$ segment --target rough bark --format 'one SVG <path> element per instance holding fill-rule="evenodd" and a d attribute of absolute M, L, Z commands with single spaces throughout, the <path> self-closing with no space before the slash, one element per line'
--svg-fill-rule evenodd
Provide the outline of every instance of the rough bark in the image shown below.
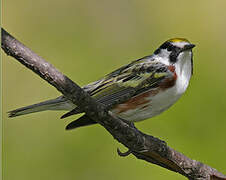
<path fill-rule="evenodd" d="M 134 125 L 114 116 L 109 112 L 106 109 L 103 105 L 97 102 L 87 93 L 69 78 L 61 73 L 49 63 L 21 43 L 3 29 L 2 30 L 1 34 L 2 38 L 1 46 L 5 53 L 13 57 L 28 68 L 52 85 L 66 97 L 69 99 L 88 115 L 92 119 L 100 124 L 118 141 L 124 145 L 129 149 L 127 153 L 123 153 L 118 150 L 118 154 L 121 156 L 125 156 L 132 154 L 138 158 L 157 165 L 175 172 L 177 172 L 189 179 L 196 180 L 226 180 L 226 176 L 214 169 L 206 165 L 195 160 L 190 159 L 181 153 L 176 151 L 168 146 L 164 141 L 149 135 L 147 135 L 139 131 Z"/>

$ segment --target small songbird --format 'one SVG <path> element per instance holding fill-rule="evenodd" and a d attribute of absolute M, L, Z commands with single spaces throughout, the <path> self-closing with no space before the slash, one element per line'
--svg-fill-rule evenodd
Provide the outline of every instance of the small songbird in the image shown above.
<path fill-rule="evenodd" d="M 103 104 L 114 114 L 125 120 L 135 122 L 144 120 L 160 114 L 176 102 L 187 89 L 193 70 L 193 56 L 192 49 L 196 46 L 190 43 L 189 41 L 183 38 L 173 38 L 163 43 L 153 54 L 131 62 L 131 63 L 116 70 L 97 81 L 90 83 L 82 88 L 87 92 L 97 101 Z M 32 105 L 20 108 L 9 112 L 9 117 L 13 117 L 40 111 L 51 110 L 67 110 L 70 111 L 60 118 L 64 118 L 74 114 L 83 113 L 80 109 L 64 96 L 60 96 L 60 97 Z M 83 126 L 94 124 L 97 123 L 88 117 L 88 116 L 84 115 L 67 125 L 66 129 L 72 129 Z M 125 99 L 122 97 L 128 97 Z"/>

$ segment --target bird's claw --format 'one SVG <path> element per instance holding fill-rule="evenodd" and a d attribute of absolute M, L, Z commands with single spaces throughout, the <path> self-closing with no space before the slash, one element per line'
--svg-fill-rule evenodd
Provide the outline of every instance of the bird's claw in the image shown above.
<path fill-rule="evenodd" d="M 125 157 L 131 154 L 132 152 L 129 148 L 129 150 L 125 152 L 122 152 L 118 149 L 120 148 L 117 148 L 117 152 L 119 156 L 124 157 Z"/>

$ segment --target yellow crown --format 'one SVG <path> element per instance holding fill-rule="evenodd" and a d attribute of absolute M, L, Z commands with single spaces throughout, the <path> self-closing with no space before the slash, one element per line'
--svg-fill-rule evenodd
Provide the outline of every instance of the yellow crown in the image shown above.
<path fill-rule="evenodd" d="M 171 38 L 173 39 L 169 39 L 168 42 L 186 42 L 190 43 L 187 39 L 183 38 Z"/>

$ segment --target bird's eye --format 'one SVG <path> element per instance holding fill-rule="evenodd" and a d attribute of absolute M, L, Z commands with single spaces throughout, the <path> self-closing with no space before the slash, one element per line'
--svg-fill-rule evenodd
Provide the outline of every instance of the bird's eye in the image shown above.
<path fill-rule="evenodd" d="M 169 44 L 169 46 L 167 48 L 168 51 L 172 51 L 173 49 L 173 45 Z"/>

